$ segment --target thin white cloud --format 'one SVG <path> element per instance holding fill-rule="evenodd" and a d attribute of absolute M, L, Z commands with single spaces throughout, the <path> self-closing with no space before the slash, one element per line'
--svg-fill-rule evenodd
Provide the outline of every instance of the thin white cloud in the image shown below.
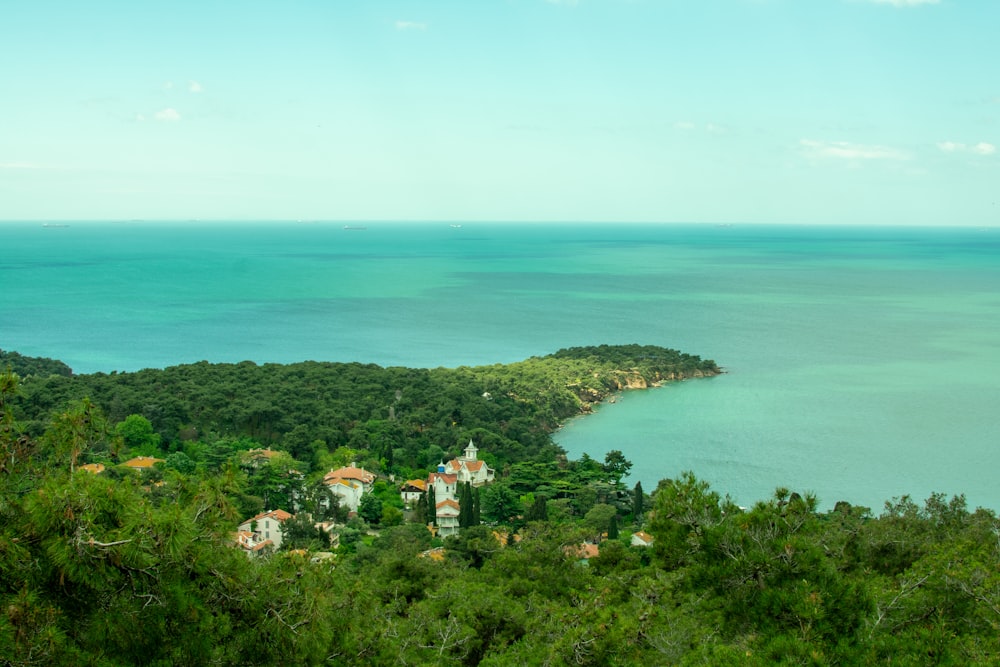
<path fill-rule="evenodd" d="M 970 153 L 983 156 L 994 155 L 997 151 L 996 145 L 985 142 L 980 142 L 976 144 L 970 145 L 958 142 L 948 141 L 942 141 L 936 145 L 942 152 L 951 153 Z"/>
<path fill-rule="evenodd" d="M 907 7 L 932 4 L 938 4 L 940 0 L 868 0 L 871 2 L 878 4 L 888 4 L 897 7 Z"/>
<path fill-rule="evenodd" d="M 182 119 L 179 112 L 172 108 L 166 108 L 153 114 L 154 119 L 161 122 L 176 122 Z"/>
<path fill-rule="evenodd" d="M 201 93 L 204 89 L 202 85 L 198 81 L 190 80 L 188 88 L 189 92 L 194 93 Z"/>
<path fill-rule="evenodd" d="M 857 144 L 845 142 L 827 142 L 804 139 L 800 141 L 800 145 L 809 157 L 851 160 L 905 160 L 910 157 L 904 152 L 887 146 Z"/>
<path fill-rule="evenodd" d="M 174 85 L 172 81 L 167 81 L 162 84 L 162 88 L 165 90 L 170 90 L 172 89 Z"/>
<path fill-rule="evenodd" d="M 426 23 L 422 22 L 399 20 L 395 22 L 395 28 L 400 31 L 421 30 L 426 30 L 428 26 Z"/>
<path fill-rule="evenodd" d="M 686 132 L 692 132 L 700 129 L 709 134 L 724 134 L 728 132 L 728 128 L 724 126 L 714 123 L 708 123 L 700 124 L 687 120 L 682 121 L 678 121 L 673 124 L 674 129 Z"/>

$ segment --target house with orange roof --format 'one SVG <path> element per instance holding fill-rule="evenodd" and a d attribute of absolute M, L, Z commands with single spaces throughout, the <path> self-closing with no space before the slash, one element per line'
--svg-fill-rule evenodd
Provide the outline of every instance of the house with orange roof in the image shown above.
<path fill-rule="evenodd" d="M 264 461 L 269 461 L 282 453 L 282 452 L 268 448 L 263 449 L 259 448 L 255 448 L 246 451 L 242 453 L 241 458 L 242 462 L 256 469 Z"/>
<path fill-rule="evenodd" d="M 631 535 L 631 546 L 649 547 L 653 545 L 654 537 L 643 531 L 637 531 Z"/>
<path fill-rule="evenodd" d="M 599 554 L 599 545 L 589 542 L 584 542 L 578 545 L 568 545 L 564 547 L 564 552 L 566 556 L 581 561 L 585 563 Z"/>
<path fill-rule="evenodd" d="M 438 472 L 429 473 L 427 484 L 427 488 L 433 488 L 436 500 L 440 501 L 445 498 L 457 499 L 458 487 L 457 488 L 458 480 L 457 475 L 443 472 L 444 467 L 443 464 L 438 466 Z"/>
<path fill-rule="evenodd" d="M 495 471 L 478 459 L 478 449 L 470 438 L 470 440 L 462 455 L 448 462 L 445 466 L 444 472 L 457 475 L 458 482 L 462 484 L 468 482 L 474 487 L 479 487 L 494 481 L 495 477 Z"/>
<path fill-rule="evenodd" d="M 346 466 L 336 470 L 332 470 L 324 476 L 323 483 L 327 485 L 334 494 L 338 496 L 341 506 L 352 512 L 357 512 L 362 495 L 371 491 L 375 480 L 375 474 L 354 466 Z"/>
<path fill-rule="evenodd" d="M 123 465 L 135 469 L 152 469 L 156 463 L 163 463 L 165 459 L 160 459 L 152 457 L 142 456 L 137 456 L 123 463 Z"/>
<path fill-rule="evenodd" d="M 279 509 L 262 513 L 243 522 L 238 526 L 238 531 L 251 533 L 253 545 L 258 545 L 266 541 L 272 542 L 275 549 L 280 548 L 282 540 L 284 522 L 293 517 L 289 512 Z"/>
<path fill-rule="evenodd" d="M 418 557 L 425 558 L 442 563 L 445 559 L 445 549 L 442 547 L 436 547 L 424 551 L 418 554 Z"/>
<path fill-rule="evenodd" d="M 451 498 L 447 498 L 437 502 L 435 510 L 439 537 L 446 537 L 452 535 L 457 535 L 459 531 L 459 522 L 460 506 L 457 500 Z"/>
<path fill-rule="evenodd" d="M 79 469 L 88 471 L 93 474 L 99 474 L 105 470 L 104 464 L 100 463 L 90 463 L 79 466 Z"/>
<path fill-rule="evenodd" d="M 461 484 L 469 483 L 476 488 L 494 481 L 495 472 L 482 461 L 478 461 L 478 450 L 471 439 L 462 456 L 445 463 L 439 463 L 436 472 L 429 473 L 425 486 L 427 491 L 433 490 L 436 504 L 435 513 L 440 537 L 458 533 L 459 488 Z M 443 500 L 453 502 L 455 514 L 452 518 L 452 504 L 442 505 Z"/>
<path fill-rule="evenodd" d="M 375 474 L 364 469 L 352 465 L 343 467 L 336 470 L 332 470 L 323 477 L 325 482 L 332 479 L 346 479 L 356 481 L 365 486 L 365 492 L 369 492 L 375 480 Z"/>
<path fill-rule="evenodd" d="M 405 482 L 400 488 L 401 497 L 406 505 L 410 506 L 418 501 L 420 497 L 426 493 L 427 488 L 427 484 L 426 480 L 418 479 L 413 479 Z"/>

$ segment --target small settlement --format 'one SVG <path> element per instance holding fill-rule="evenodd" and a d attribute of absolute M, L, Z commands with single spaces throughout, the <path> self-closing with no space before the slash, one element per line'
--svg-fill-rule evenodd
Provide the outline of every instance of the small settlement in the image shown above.
<path fill-rule="evenodd" d="M 461 511 L 460 490 L 466 484 L 478 488 L 495 481 L 495 471 L 479 458 L 479 450 L 471 439 L 460 456 L 438 465 L 436 471 L 429 473 L 426 479 L 407 480 L 399 489 L 404 503 L 411 509 L 422 499 L 433 500 L 433 518 L 428 528 L 442 538 L 459 532 L 459 518 Z M 261 513 L 242 522 L 234 538 L 236 545 L 251 555 L 281 548 L 283 523 L 295 516 L 282 508 Z M 352 464 L 326 473 L 322 482 L 336 498 L 340 506 L 348 511 L 349 516 L 357 513 L 364 495 L 372 492 L 376 477 L 374 473 Z M 333 529 L 329 522 L 319 522 L 316 527 L 328 533 Z M 268 458 L 263 452 L 259 458 Z"/>

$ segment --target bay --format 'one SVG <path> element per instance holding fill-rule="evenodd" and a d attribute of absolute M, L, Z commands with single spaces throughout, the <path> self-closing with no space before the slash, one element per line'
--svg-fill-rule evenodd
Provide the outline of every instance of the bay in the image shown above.
<path fill-rule="evenodd" d="M 776 486 L 815 491 L 825 508 L 842 499 L 879 509 L 884 500 L 907 493 L 920 500 L 935 491 L 966 494 L 971 504 L 1000 508 L 1000 490 L 994 479 L 1000 418 L 1000 237 L 995 229 L 592 224 L 364 223 L 345 230 L 343 223 L 147 223 L 69 222 L 67 227 L 44 227 L 36 223 L 0 223 L 0 348 L 65 360 L 77 372 L 132 370 L 197 361 L 291 362 L 309 359 L 426 367 L 506 363 L 576 345 L 635 342 L 668 346 L 718 361 L 726 375 L 623 395 L 618 402 L 565 426 L 556 439 L 573 457 L 621 449 L 635 465 L 631 479 L 651 490 L 659 480 L 689 469 L 744 506 L 769 496 Z"/>

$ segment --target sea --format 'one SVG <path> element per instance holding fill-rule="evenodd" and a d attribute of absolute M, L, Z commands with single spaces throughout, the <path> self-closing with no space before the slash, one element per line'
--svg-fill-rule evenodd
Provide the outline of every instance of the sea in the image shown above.
<path fill-rule="evenodd" d="M 634 466 L 626 482 L 648 490 L 688 469 L 742 506 L 771 497 L 777 487 L 816 494 L 825 509 L 842 500 L 881 512 L 886 501 L 907 495 L 920 503 L 932 493 L 964 494 L 970 507 L 1000 507 L 1000 229 L 766 225 L 415 223 L 244 222 L 69 222 L 56 224 L 0 223 L 0 349 L 64 360 L 78 373 L 126 371 L 200 361 L 235 362 L 358 361 L 386 366 L 449 367 L 508 363 L 578 345 L 638 343 L 660 345 L 716 360 L 726 374 L 621 394 L 593 414 L 570 421 L 554 436 L 572 457 L 621 450 Z"/>

